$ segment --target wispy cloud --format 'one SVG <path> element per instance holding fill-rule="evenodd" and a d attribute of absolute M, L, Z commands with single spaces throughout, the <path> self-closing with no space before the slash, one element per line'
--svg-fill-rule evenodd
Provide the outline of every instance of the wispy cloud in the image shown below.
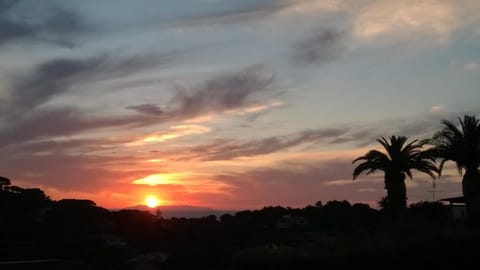
<path fill-rule="evenodd" d="M 115 138 L 111 139 L 107 138 L 81 139 L 66 138 L 58 139 L 53 139 L 49 138 L 49 139 L 24 143 L 8 148 L 9 155 L 19 154 L 44 155 L 64 153 L 74 153 L 81 152 L 85 154 L 89 154 L 97 152 L 103 152 L 108 151 L 110 152 L 115 151 L 118 146 L 129 142 L 130 140 L 126 138 L 119 139 Z M 3 149 L 4 153 L 5 149 Z"/>
<path fill-rule="evenodd" d="M 157 143 L 162 142 L 173 139 L 190 135 L 195 135 L 207 133 L 211 131 L 211 129 L 207 127 L 199 125 L 178 125 L 170 127 L 168 131 L 151 134 L 140 140 L 128 143 L 127 145 L 132 145 L 130 146 L 152 143 Z"/>
<path fill-rule="evenodd" d="M 480 70 L 480 64 L 477 62 L 473 61 L 471 62 L 470 62 L 464 65 L 464 69 L 468 71 L 475 71 Z"/>
<path fill-rule="evenodd" d="M 16 122 L 9 122 L 0 129 L 0 146 L 4 146 L 19 143 L 23 143 L 37 139 L 46 139 L 58 136 L 67 136 L 95 129 L 124 126 L 135 126 L 144 125 L 148 123 L 152 123 L 152 119 L 137 115 L 125 116 L 90 116 L 82 113 L 76 109 L 68 108 L 48 110 L 41 110 L 27 116 Z"/>
<path fill-rule="evenodd" d="M 296 63 L 307 64 L 319 63 L 323 64 L 334 61 L 344 53 L 346 49 L 346 33 L 334 30 L 326 29 L 312 37 L 299 43 L 295 47 L 295 51 L 293 55 L 293 59 Z"/>
<path fill-rule="evenodd" d="M 356 20 L 353 32 L 357 38 L 370 40 L 377 39 L 390 39 L 423 37 L 426 35 L 433 39 L 442 41 L 449 37 L 452 31 L 457 25 L 457 19 L 455 15 L 455 10 L 452 2 L 445 1 L 429 0 L 420 2 L 412 0 L 403 0 L 401 1 L 373 1 L 366 6 L 358 16 Z"/>
<path fill-rule="evenodd" d="M 106 55 L 102 55 L 96 57 L 76 59 L 72 58 L 64 58 L 49 60 L 39 65 L 25 75 L 15 77 L 9 98 L 2 102 L 3 116 L 8 115 L 12 115 L 16 118 L 20 114 L 32 110 L 57 96 L 70 90 L 73 86 L 82 84 L 88 82 L 110 78 L 116 78 L 136 73 L 168 62 L 170 58 L 171 54 L 157 56 L 151 55 L 135 56 L 123 58 L 115 59 Z"/>
<path fill-rule="evenodd" d="M 10 93 L 0 100 L 0 121 L 4 123 L 0 128 L 1 145 L 23 142 L 35 139 L 46 139 L 50 137 L 71 135 L 94 129 L 125 126 L 141 126 L 154 123 L 158 120 L 148 116 L 138 114 L 122 115 L 107 115 L 99 116 L 84 112 L 79 108 L 63 106 L 59 107 L 43 106 L 47 103 L 77 87 L 89 82 L 128 76 L 149 68 L 156 67 L 170 61 L 172 54 L 136 56 L 115 59 L 110 56 L 105 55 L 89 58 L 74 59 L 70 58 L 64 58 L 49 60 L 37 66 L 25 75 L 20 75 L 13 77 L 12 87 L 6 90 Z"/>
<path fill-rule="evenodd" d="M 306 130 L 296 133 L 284 136 L 276 136 L 250 141 L 243 141 L 232 139 L 219 139 L 210 144 L 195 146 L 186 150 L 186 154 L 184 158 L 207 160 L 229 160 L 242 157 L 250 157 L 269 154 L 285 150 L 306 144 L 334 144 L 361 141 L 365 138 L 351 134 L 351 130 L 346 128 L 324 128 L 326 129 Z"/>
<path fill-rule="evenodd" d="M 165 113 L 164 112 L 158 105 L 150 104 L 143 104 L 139 105 L 135 105 L 127 106 L 126 109 L 133 110 L 139 113 L 148 115 L 159 116 L 160 116 Z"/>
<path fill-rule="evenodd" d="M 268 92 L 273 90 L 271 86 L 274 79 L 273 73 L 266 67 L 262 65 L 255 65 L 247 68 L 236 73 L 225 74 L 209 80 L 202 84 L 190 90 L 180 86 L 176 86 L 176 95 L 163 107 L 153 104 L 143 104 L 126 106 L 126 108 L 142 114 L 152 115 L 163 121 L 186 120 L 206 115 L 212 113 L 220 113 L 235 110 L 243 110 L 257 106 L 259 102 Z"/>
<path fill-rule="evenodd" d="M 211 25 L 227 24 L 243 22 L 264 18 L 294 5 L 291 1 L 279 0 L 281 1 L 273 0 L 260 0 L 258 1 L 247 1 L 239 5 L 232 5 L 236 8 L 227 8 L 229 5 L 222 5 L 220 3 L 218 11 L 203 15 L 186 18 L 176 21 L 173 25 L 177 27 L 184 27 L 186 26 L 193 27 Z"/>

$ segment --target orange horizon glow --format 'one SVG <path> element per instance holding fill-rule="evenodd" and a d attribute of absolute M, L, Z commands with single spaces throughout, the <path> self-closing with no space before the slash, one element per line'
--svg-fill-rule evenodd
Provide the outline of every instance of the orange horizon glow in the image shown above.
<path fill-rule="evenodd" d="M 236 171 L 240 167 L 247 172 L 258 166 L 263 167 L 274 167 L 289 160 L 303 161 L 307 162 L 329 160 L 334 157 L 340 159 L 350 160 L 365 153 L 369 148 L 365 147 L 360 149 L 306 153 L 274 153 L 257 158 L 254 164 L 249 158 L 238 158 L 233 160 L 219 161 L 198 164 L 190 161 L 188 164 L 188 170 L 182 170 L 182 167 L 187 165 L 179 161 L 173 161 L 164 157 L 158 158 L 153 156 L 147 157 L 138 157 L 137 168 L 144 170 L 157 169 L 157 162 L 162 162 L 162 166 L 169 172 L 159 172 L 136 175 L 134 177 L 126 176 L 124 180 L 120 181 L 114 186 L 109 186 L 95 193 L 87 192 L 67 192 L 63 190 L 49 188 L 45 186 L 41 187 L 53 198 L 57 199 L 68 198 L 82 198 L 94 200 L 97 205 L 111 209 L 121 209 L 141 205 L 153 208 L 168 205 L 188 205 L 206 207 L 214 209 L 231 209 L 260 208 L 271 203 L 258 201 L 247 205 L 236 198 L 235 184 L 224 181 L 218 181 L 211 175 L 215 175 L 215 168 L 222 166 L 225 170 Z M 341 181 L 334 181 L 326 185 L 337 187 L 342 183 L 355 184 L 349 180 L 345 179 Z"/>

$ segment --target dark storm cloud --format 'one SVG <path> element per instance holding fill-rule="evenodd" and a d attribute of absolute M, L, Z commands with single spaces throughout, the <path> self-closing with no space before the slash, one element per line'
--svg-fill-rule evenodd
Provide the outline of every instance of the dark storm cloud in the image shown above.
<path fill-rule="evenodd" d="M 266 92 L 272 90 L 271 85 L 274 79 L 273 75 L 266 67 L 259 65 L 255 65 L 247 68 L 239 72 L 219 76 L 206 82 L 190 91 L 182 87 L 177 87 L 176 94 L 168 103 L 164 109 L 155 104 L 144 104 L 128 106 L 127 109 L 134 110 L 140 113 L 150 115 L 154 115 L 166 121 L 179 120 L 197 117 L 207 113 L 220 112 L 241 108 L 245 106 L 255 104 L 255 96 L 260 96 Z"/>
<path fill-rule="evenodd" d="M 37 41 L 53 43 L 58 45 L 71 47 L 73 44 L 72 37 L 76 34 L 86 30 L 83 19 L 77 14 L 71 11 L 55 8 L 51 8 L 47 17 L 37 22 L 32 22 L 31 18 L 34 18 L 38 14 L 24 14 L 20 15 L 15 13 L 15 5 L 20 1 L 0 1 L 0 46 L 12 41 Z"/>
<path fill-rule="evenodd" d="M 316 63 L 323 64 L 331 62 L 337 59 L 345 52 L 346 46 L 345 42 L 347 33 L 330 29 L 324 29 L 317 34 L 303 41 L 296 44 L 294 48 L 295 49 L 292 56 L 293 62 L 300 64 L 312 64 Z"/>

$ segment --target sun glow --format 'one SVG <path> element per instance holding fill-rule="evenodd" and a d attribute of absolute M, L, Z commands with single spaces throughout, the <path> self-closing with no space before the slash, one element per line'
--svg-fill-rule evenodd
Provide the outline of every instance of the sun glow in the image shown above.
<path fill-rule="evenodd" d="M 152 195 L 147 195 L 145 198 L 144 203 L 150 208 L 154 208 L 160 205 L 161 203 L 161 201 L 159 199 Z"/>

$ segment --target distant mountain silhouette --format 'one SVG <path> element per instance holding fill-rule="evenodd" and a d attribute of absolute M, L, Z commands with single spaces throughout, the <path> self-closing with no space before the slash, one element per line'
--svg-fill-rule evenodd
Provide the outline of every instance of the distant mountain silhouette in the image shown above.
<path fill-rule="evenodd" d="M 155 208 L 150 208 L 144 205 L 138 205 L 134 206 L 128 207 L 124 209 L 133 209 L 152 212 L 155 215 L 157 210 L 160 210 L 162 214 L 162 217 L 166 218 L 170 218 L 174 217 L 179 218 L 185 217 L 186 218 L 198 218 L 205 217 L 210 215 L 214 215 L 218 217 L 224 214 L 229 213 L 231 214 L 237 212 L 236 210 L 215 210 L 210 208 L 204 207 L 200 207 L 188 205 L 169 205 L 159 206 Z M 120 209 L 113 209 L 116 210 L 122 210 Z"/>

